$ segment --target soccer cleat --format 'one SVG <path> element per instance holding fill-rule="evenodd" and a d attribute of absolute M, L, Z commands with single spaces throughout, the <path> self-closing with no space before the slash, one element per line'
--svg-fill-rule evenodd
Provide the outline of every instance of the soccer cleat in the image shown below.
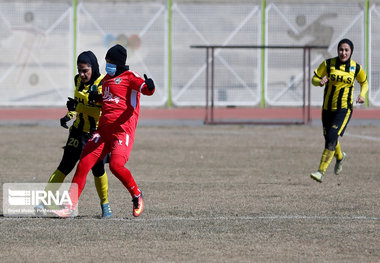
<path fill-rule="evenodd" d="M 142 194 L 142 192 L 139 196 L 132 199 L 133 205 L 133 215 L 134 217 L 138 217 L 143 211 L 144 207 L 144 202 Z"/>
<path fill-rule="evenodd" d="M 47 214 L 46 208 L 44 204 L 42 203 L 40 203 L 40 204 L 34 207 L 35 215 L 38 216 L 46 216 Z"/>
<path fill-rule="evenodd" d="M 62 218 L 75 217 L 75 210 L 74 210 L 69 207 L 64 207 L 63 209 L 57 210 L 52 210 L 52 214 L 53 213 L 58 216 Z"/>
<path fill-rule="evenodd" d="M 310 175 L 312 179 L 316 180 L 316 181 L 321 183 L 322 181 L 323 176 L 324 176 L 322 172 L 320 171 L 316 171 L 318 172 L 311 173 Z"/>
<path fill-rule="evenodd" d="M 336 163 L 334 167 L 334 172 L 337 176 L 338 175 L 342 172 L 343 167 L 343 163 L 346 157 L 346 153 L 344 152 L 342 152 L 343 156 L 341 160 L 336 160 Z"/>
<path fill-rule="evenodd" d="M 112 213 L 109 203 L 105 203 L 107 204 L 103 204 L 101 205 L 102 213 L 102 218 L 108 218 L 112 216 Z"/>

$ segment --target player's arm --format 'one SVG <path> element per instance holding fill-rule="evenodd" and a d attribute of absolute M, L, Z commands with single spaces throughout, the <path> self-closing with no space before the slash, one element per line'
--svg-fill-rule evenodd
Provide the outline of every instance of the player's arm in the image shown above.
<path fill-rule="evenodd" d="M 69 122 L 76 114 L 76 112 L 74 111 L 68 111 L 66 115 L 61 118 L 60 119 L 60 125 L 64 128 L 68 129 L 67 122 Z"/>
<path fill-rule="evenodd" d="M 312 79 L 312 84 L 315 86 L 323 86 L 328 82 L 327 73 L 327 65 L 325 60 L 323 63 L 321 63 L 317 69 L 317 70 L 314 71 L 314 75 Z"/>
<path fill-rule="evenodd" d="M 74 98 L 68 97 L 68 99 L 66 103 L 66 106 L 69 112 L 74 112 L 74 113 L 70 114 L 73 116 L 75 115 L 75 110 L 76 111 L 77 111 L 78 101 L 75 97 L 75 93 L 78 91 L 77 88 L 80 84 L 79 74 L 77 74 L 74 78 L 75 90 L 74 94 Z"/>
<path fill-rule="evenodd" d="M 361 67 L 358 74 L 357 73 L 356 79 L 360 85 L 361 86 L 361 90 L 359 95 L 357 98 L 356 102 L 359 103 L 363 103 L 365 102 L 365 98 L 368 91 L 368 82 L 366 74 L 362 67 Z"/>
<path fill-rule="evenodd" d="M 67 100 L 66 104 L 68 111 L 64 117 L 60 118 L 60 125 L 65 128 L 68 129 L 67 122 L 69 121 L 76 116 L 76 112 L 75 110 L 78 104 L 78 100 L 77 102 L 75 99 L 68 97 L 68 102 Z M 76 88 L 77 86 L 76 84 L 79 80 L 79 74 L 78 74 L 74 77 L 74 82 Z"/>
<path fill-rule="evenodd" d="M 66 115 L 61 118 L 60 119 L 60 125 L 65 128 L 68 129 L 67 122 L 68 122 L 73 118 L 76 116 L 76 111 L 69 110 L 66 114 Z M 70 99 L 73 100 L 75 99 L 69 98 L 69 102 L 68 100 L 69 103 Z M 69 109 L 69 106 L 68 107 Z"/>
<path fill-rule="evenodd" d="M 155 85 L 152 79 L 147 77 L 146 73 L 145 75 L 144 73 L 144 80 L 138 73 L 131 71 L 130 72 L 132 73 L 129 77 L 131 81 L 131 83 L 134 83 L 131 86 L 133 89 L 143 94 L 143 95 L 147 95 L 149 96 L 154 94 L 155 90 Z"/>

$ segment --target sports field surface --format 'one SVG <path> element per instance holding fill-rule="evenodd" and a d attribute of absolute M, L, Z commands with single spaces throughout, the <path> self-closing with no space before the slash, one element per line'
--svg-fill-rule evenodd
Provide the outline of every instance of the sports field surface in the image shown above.
<path fill-rule="evenodd" d="M 100 219 L 100 207 L 91 172 L 79 204 L 79 217 L 70 219 L 48 218 L 18 218 L 0 217 L 0 262 L 281 262 L 380 262 L 380 135 L 378 126 L 350 125 L 341 141 L 342 148 L 347 154 L 342 174 L 338 176 L 333 174 L 334 160 L 330 166 L 323 183 L 317 183 L 310 178 L 309 173 L 317 170 L 324 144 L 321 125 L 301 126 L 194 126 L 140 125 L 137 130 L 134 148 L 127 166 L 132 172 L 145 197 L 145 212 L 138 218 L 133 218 L 131 198 L 120 182 L 107 169 L 109 177 L 109 197 L 114 215 L 111 219 Z M 37 183 L 46 182 L 59 163 L 68 132 L 56 125 L 0 125 L 0 184 L 23 182 Z M 70 173 L 66 181 L 70 182 L 74 173 Z"/>

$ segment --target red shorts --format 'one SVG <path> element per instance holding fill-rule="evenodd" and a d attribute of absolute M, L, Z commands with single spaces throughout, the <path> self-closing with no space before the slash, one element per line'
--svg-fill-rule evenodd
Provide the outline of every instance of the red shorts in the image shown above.
<path fill-rule="evenodd" d="M 94 132 L 92 137 L 87 143 L 83 151 L 82 155 L 92 154 L 97 156 L 99 159 L 103 159 L 108 153 L 120 155 L 124 157 L 126 162 L 128 160 L 133 146 L 134 138 L 134 131 L 132 134 L 122 130 L 116 131 L 113 129 L 109 129 L 103 128 Z"/>

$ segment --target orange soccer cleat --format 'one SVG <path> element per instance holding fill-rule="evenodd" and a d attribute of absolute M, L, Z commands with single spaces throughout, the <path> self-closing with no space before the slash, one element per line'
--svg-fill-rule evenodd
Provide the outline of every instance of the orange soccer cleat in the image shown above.
<path fill-rule="evenodd" d="M 74 217 L 76 216 L 75 212 L 76 211 L 69 207 L 65 207 L 62 209 L 58 210 L 54 210 L 51 212 L 59 217 L 63 218 Z"/>
<path fill-rule="evenodd" d="M 144 202 L 142 194 L 142 192 L 139 196 L 132 199 L 133 205 L 133 216 L 136 217 L 141 216 L 139 215 L 143 212 L 144 206 Z"/>

